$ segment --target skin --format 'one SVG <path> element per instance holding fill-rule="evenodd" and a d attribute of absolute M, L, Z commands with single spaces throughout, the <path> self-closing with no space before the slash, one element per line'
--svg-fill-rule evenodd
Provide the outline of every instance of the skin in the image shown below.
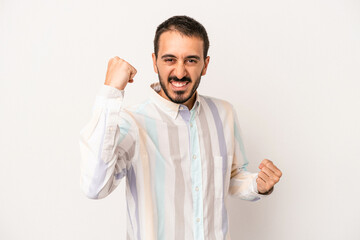
<path fill-rule="evenodd" d="M 282 173 L 273 163 L 273 162 L 267 159 L 264 159 L 260 164 L 258 168 L 262 170 L 258 173 L 258 177 L 256 181 L 257 183 L 258 192 L 262 194 L 266 194 L 271 191 L 275 184 L 278 183 L 282 175 Z"/>
<path fill-rule="evenodd" d="M 158 74 L 162 88 L 159 94 L 167 100 L 186 105 L 190 110 L 193 106 L 195 101 L 196 90 L 200 82 L 201 76 L 205 76 L 210 58 L 208 55 L 205 59 L 203 53 L 203 41 L 197 37 L 190 37 L 184 36 L 177 31 L 174 30 L 165 32 L 160 36 L 158 57 L 156 59 L 155 52 L 152 55 L 154 71 Z M 182 89 L 176 89 L 171 82 L 177 79 L 179 80 L 184 79 L 187 84 Z"/>
<path fill-rule="evenodd" d="M 124 90 L 128 82 L 132 83 L 133 79 L 137 72 L 137 70 L 127 62 L 117 56 L 115 56 L 109 60 L 108 65 L 105 82 L 104 84 L 110 86 L 114 87 L 120 90 Z"/>
<path fill-rule="evenodd" d="M 178 31 L 174 30 L 165 32 L 160 36 L 158 58 L 153 52 L 152 57 L 154 70 L 158 75 L 162 87 L 159 94 L 167 100 L 186 105 L 190 110 L 193 106 L 195 101 L 196 91 L 201 79 L 206 73 L 210 58 L 209 56 L 204 58 L 203 53 L 203 41 L 197 37 L 189 37 L 181 35 Z M 132 83 L 137 71 L 133 66 L 117 56 L 109 60 L 108 67 L 104 84 L 113 87 L 123 91 L 128 83 Z M 259 194 L 267 194 L 271 192 L 275 184 L 278 183 L 283 173 L 268 159 L 264 159 L 259 166 L 260 171 L 256 181 Z M 187 83 L 181 87 L 173 86 L 177 84 Z"/>

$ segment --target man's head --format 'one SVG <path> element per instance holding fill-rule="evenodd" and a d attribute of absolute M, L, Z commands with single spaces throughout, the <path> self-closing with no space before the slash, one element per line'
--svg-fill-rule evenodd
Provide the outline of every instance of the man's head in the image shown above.
<path fill-rule="evenodd" d="M 170 18 L 158 26 L 154 41 L 154 49 L 153 58 L 154 70 L 158 75 L 162 89 L 160 93 L 163 97 L 176 103 L 181 103 L 192 107 L 194 100 L 196 90 L 200 82 L 201 76 L 205 75 L 209 61 L 207 54 L 209 46 L 209 42 L 205 28 L 195 20 L 186 16 L 175 16 Z"/>
<path fill-rule="evenodd" d="M 194 19 L 187 16 L 173 16 L 162 23 L 158 26 L 155 34 L 154 43 L 154 52 L 156 57 L 158 57 L 159 45 L 159 41 L 161 34 L 168 31 L 172 31 L 176 30 L 176 31 L 184 36 L 191 37 L 196 37 L 200 38 L 203 42 L 203 55 L 205 59 L 208 53 L 209 45 L 209 41 L 208 36 L 206 30 L 203 25 L 198 22 Z"/>

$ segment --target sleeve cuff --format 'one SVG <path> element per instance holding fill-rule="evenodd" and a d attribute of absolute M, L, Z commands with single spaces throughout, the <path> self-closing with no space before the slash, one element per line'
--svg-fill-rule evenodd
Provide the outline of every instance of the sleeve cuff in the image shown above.
<path fill-rule="evenodd" d="M 95 103 L 93 109 L 100 107 L 101 108 L 105 108 L 111 111 L 112 112 L 120 112 L 121 107 L 124 97 L 124 90 L 120 90 L 114 87 L 113 87 L 106 85 L 102 85 L 98 92 L 97 97 L 96 95 Z"/>
<path fill-rule="evenodd" d="M 124 90 L 120 90 L 114 87 L 107 85 L 103 84 L 105 85 L 102 85 L 98 93 L 98 96 L 100 96 L 108 98 L 123 98 L 124 96 Z"/>

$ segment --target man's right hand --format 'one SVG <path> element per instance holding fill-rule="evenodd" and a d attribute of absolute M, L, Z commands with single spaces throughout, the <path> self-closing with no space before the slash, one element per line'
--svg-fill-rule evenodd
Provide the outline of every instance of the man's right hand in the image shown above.
<path fill-rule="evenodd" d="M 115 56 L 109 60 L 108 65 L 105 82 L 104 84 L 107 85 L 114 87 L 120 90 L 124 90 L 128 82 L 132 83 L 133 79 L 137 72 L 137 70 L 127 62 L 119 57 Z"/>

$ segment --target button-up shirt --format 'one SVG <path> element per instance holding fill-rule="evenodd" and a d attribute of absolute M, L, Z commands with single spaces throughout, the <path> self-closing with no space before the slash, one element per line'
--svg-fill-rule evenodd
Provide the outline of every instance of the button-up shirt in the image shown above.
<path fill-rule="evenodd" d="M 81 167 L 81 187 L 86 196 L 93 199 L 103 198 L 110 194 L 119 184 L 122 179 L 126 179 L 127 221 L 127 239 L 187 240 L 192 239 L 200 240 L 207 239 L 211 240 L 230 239 L 226 199 L 229 195 L 252 201 L 258 200 L 263 195 L 258 194 L 256 180 L 258 174 L 248 172 L 246 168 L 248 163 L 245 154 L 237 116 L 232 105 L 226 101 L 196 94 L 196 99 L 191 111 L 184 105 L 171 102 L 159 95 L 160 87 L 159 83 L 153 83 L 150 89 L 150 99 L 133 107 L 123 107 L 124 91 L 106 85 L 102 86 L 95 100 L 90 121 L 80 132 Z"/>

